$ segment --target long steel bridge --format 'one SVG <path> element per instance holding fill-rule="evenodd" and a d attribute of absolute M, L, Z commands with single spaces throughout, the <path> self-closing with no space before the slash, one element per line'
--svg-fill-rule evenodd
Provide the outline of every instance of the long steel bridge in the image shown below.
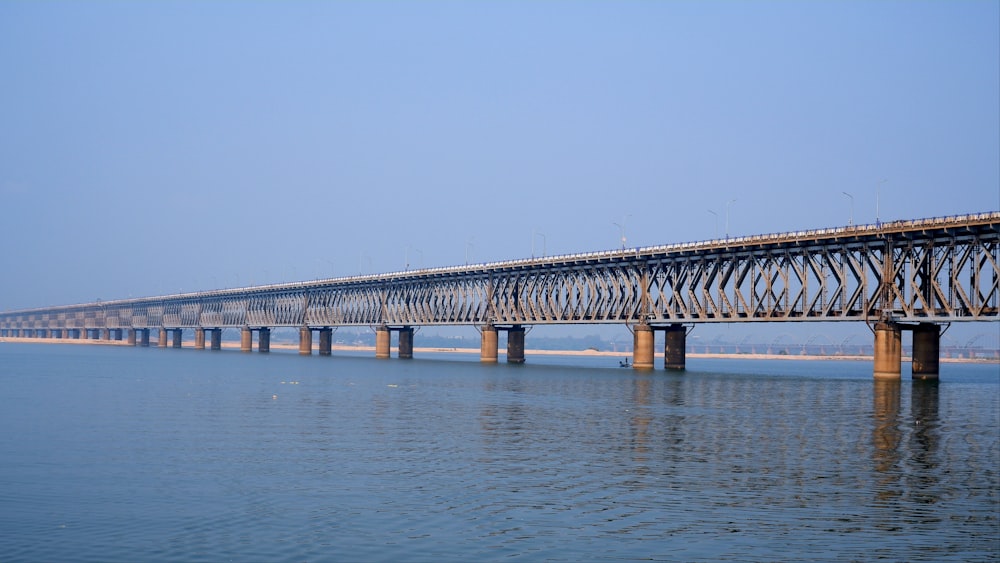
<path fill-rule="evenodd" d="M 241 329 L 241 348 L 250 351 L 254 332 L 258 333 L 258 350 L 267 351 L 272 327 L 298 327 L 301 353 L 312 353 L 312 332 L 319 332 L 319 354 L 329 354 L 331 329 L 346 326 L 369 326 L 376 330 L 376 357 L 389 357 L 391 332 L 398 332 L 399 357 L 412 357 L 413 328 L 428 325 L 474 325 L 482 334 L 482 360 L 488 362 L 497 360 L 497 331 L 508 331 L 508 362 L 524 361 L 524 326 L 547 324 L 615 323 L 628 325 L 634 336 L 634 367 L 653 368 L 654 331 L 665 331 L 665 367 L 684 368 L 685 334 L 697 323 L 841 321 L 867 321 L 875 336 L 875 376 L 900 377 L 901 331 L 914 331 L 913 377 L 937 377 L 941 327 L 951 322 L 998 320 L 1000 265 L 1000 211 L 971 214 L 792 232 L 398 272 L 31 309 L 0 313 L 0 336 L 121 339 L 126 330 L 129 342 L 148 346 L 150 330 L 159 330 L 159 346 L 166 346 L 168 333 L 173 333 L 173 346 L 179 347 L 183 330 L 194 330 L 196 348 L 205 348 L 205 332 L 210 334 L 211 348 L 219 349 L 223 328 Z"/>

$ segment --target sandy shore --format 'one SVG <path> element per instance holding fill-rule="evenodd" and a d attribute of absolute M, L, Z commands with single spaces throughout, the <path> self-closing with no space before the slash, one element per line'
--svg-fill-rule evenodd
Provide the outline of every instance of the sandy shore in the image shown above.
<path fill-rule="evenodd" d="M 803 355 L 748 353 L 734 354 L 702 353 L 688 352 L 686 358 L 705 358 L 743 360 L 796 360 L 817 361 L 821 360 L 846 361 L 874 361 L 871 355 Z M 7 342 L 50 344 L 61 344 L 121 346 L 128 346 L 127 341 L 82 339 L 24 338 L 0 337 L 0 343 Z M 525 357 L 550 355 L 557 356 L 578 356 L 630 358 L 632 352 L 622 352 L 587 350 L 540 350 L 526 349 Z M 424 353 L 446 353 L 478 355 L 481 350 L 474 348 L 414 347 L 414 356 Z M 1000 359 L 966 358 L 953 358 L 941 357 L 940 363 L 977 363 L 1000 364 Z M 374 356 L 375 346 L 359 346 L 331 345 L 332 351 L 353 352 L 371 352 Z M 298 345 L 293 343 L 278 343 L 272 342 L 270 346 L 272 350 L 298 350 Z M 224 349 L 240 349 L 240 342 L 225 341 L 221 344 Z M 194 348 L 194 340 L 185 340 L 182 344 L 182 348 Z M 501 356 L 506 355 L 506 350 L 501 349 L 497 352 Z M 656 358 L 663 358 L 663 353 L 655 353 Z M 909 362 L 911 358 L 903 356 L 902 361 Z M 391 350 L 394 356 L 398 350 L 394 347 Z M 151 347 L 156 347 L 156 343 L 151 341 Z M 315 344 L 312 352 L 318 351 Z"/>

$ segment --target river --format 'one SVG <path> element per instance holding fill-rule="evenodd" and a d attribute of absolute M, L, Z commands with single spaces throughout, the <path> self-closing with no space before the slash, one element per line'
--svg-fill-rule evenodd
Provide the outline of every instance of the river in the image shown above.
<path fill-rule="evenodd" d="M 426 354 L 412 360 L 377 360 L 366 354 L 337 353 L 332 357 L 101 346 L 6 343 L 0 344 L 0 561 L 803 561 L 995 561 L 1000 559 L 1000 368 L 995 364 L 943 364 L 940 383 L 873 381 L 870 361 L 690 359 L 685 373 L 620 369 L 615 358 L 529 356 L 525 365 L 482 365 L 474 355 Z"/>

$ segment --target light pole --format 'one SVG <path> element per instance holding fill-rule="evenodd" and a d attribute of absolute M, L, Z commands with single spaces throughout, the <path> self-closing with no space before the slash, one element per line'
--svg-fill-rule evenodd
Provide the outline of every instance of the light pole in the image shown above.
<path fill-rule="evenodd" d="M 631 215 L 625 215 L 622 220 L 621 224 L 617 223 L 613 223 L 614 225 L 619 227 L 620 231 L 620 239 L 622 246 L 622 250 L 624 250 L 626 245 L 626 241 L 625 228 L 627 218 Z"/>
<path fill-rule="evenodd" d="M 853 226 L 853 214 L 854 200 L 853 196 L 849 193 L 845 191 L 841 192 L 850 199 L 850 213 L 849 226 Z"/>
<path fill-rule="evenodd" d="M 474 237 L 470 237 L 467 241 L 465 251 L 465 264 L 468 265 L 469 263 L 469 251 L 470 247 L 474 247 L 473 243 Z"/>
<path fill-rule="evenodd" d="M 726 207 L 726 238 L 728 241 L 729 235 L 729 227 L 730 205 L 738 200 L 732 199 L 727 202 Z"/>
<path fill-rule="evenodd" d="M 542 257 L 546 257 L 546 238 L 544 234 L 533 230 L 532 233 L 532 244 L 531 255 L 533 259 L 535 256 L 535 237 L 541 237 L 543 242 L 542 249 Z"/>
<path fill-rule="evenodd" d="M 708 209 L 710 210 L 706 210 L 713 215 L 715 219 L 714 226 L 713 238 L 717 240 L 718 230 L 718 215 L 715 211 Z"/>

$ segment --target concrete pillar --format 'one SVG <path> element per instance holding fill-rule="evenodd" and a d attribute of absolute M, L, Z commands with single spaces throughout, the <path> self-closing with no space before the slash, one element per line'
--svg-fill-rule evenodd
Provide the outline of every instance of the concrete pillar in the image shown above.
<path fill-rule="evenodd" d="M 498 359 L 498 331 L 493 325 L 484 325 L 481 330 L 481 362 L 486 363 L 497 363 Z"/>
<path fill-rule="evenodd" d="M 312 345 L 312 330 L 306 326 L 300 327 L 300 332 L 299 355 L 311 355 Z"/>
<path fill-rule="evenodd" d="M 243 327 L 241 330 L 241 346 L 240 348 L 241 352 L 252 352 L 252 330 L 248 327 Z"/>
<path fill-rule="evenodd" d="M 654 331 L 648 324 L 639 324 L 633 327 L 634 342 L 633 349 L 633 368 L 638 369 L 652 369 L 654 366 Z"/>
<path fill-rule="evenodd" d="M 209 329 L 210 335 L 210 349 L 216 351 L 221 350 L 221 343 L 222 329 L 220 328 Z"/>
<path fill-rule="evenodd" d="M 104 329 L 100 329 L 100 339 L 104 341 L 109 341 L 111 338 L 111 334 L 110 329 L 106 328 L 102 328 Z"/>
<path fill-rule="evenodd" d="M 167 330 L 163 327 L 159 328 L 158 343 L 158 347 L 165 348 L 167 345 Z"/>
<path fill-rule="evenodd" d="M 319 330 L 319 355 L 327 356 L 331 355 L 332 347 L 332 328 L 323 328 Z"/>
<path fill-rule="evenodd" d="M 674 370 L 684 370 L 686 367 L 686 330 L 684 326 L 679 324 L 673 324 L 668 327 L 665 332 L 664 357 L 664 365 L 665 369 Z"/>
<path fill-rule="evenodd" d="M 182 339 L 183 331 L 180 327 L 173 330 L 172 348 L 182 348 Z"/>
<path fill-rule="evenodd" d="M 875 324 L 874 331 L 874 378 L 890 378 L 897 379 L 901 377 L 901 354 L 902 350 L 901 339 L 901 327 L 897 324 L 880 322 Z"/>
<path fill-rule="evenodd" d="M 195 329 L 195 344 L 194 346 L 196 350 L 204 350 L 205 346 L 205 329 L 199 327 Z"/>
<path fill-rule="evenodd" d="M 77 339 L 84 340 L 88 338 L 89 337 L 87 333 L 88 332 L 86 328 L 79 328 L 77 334 Z"/>
<path fill-rule="evenodd" d="M 375 357 L 379 359 L 390 358 L 390 348 L 391 332 L 386 326 L 381 326 L 376 329 L 376 346 Z"/>
<path fill-rule="evenodd" d="M 139 342 L 140 347 L 149 347 L 150 343 L 150 329 L 144 328 L 139 330 L 140 340 L 140 344 Z"/>
<path fill-rule="evenodd" d="M 912 379 L 937 380 L 939 375 L 940 330 L 938 325 L 928 323 L 920 323 L 913 331 L 912 372 Z"/>
<path fill-rule="evenodd" d="M 525 329 L 519 325 L 515 325 L 507 330 L 507 363 L 513 363 L 518 364 L 526 362 L 524 353 L 525 345 Z"/>
<path fill-rule="evenodd" d="M 261 327 L 258 332 L 258 349 L 260 353 L 269 353 L 270 329 L 266 327 Z"/>
<path fill-rule="evenodd" d="M 128 329 L 128 337 L 127 339 L 128 345 L 136 346 L 137 342 L 137 330 L 133 328 Z"/>
<path fill-rule="evenodd" d="M 412 327 L 404 327 L 398 331 L 398 357 L 402 359 L 412 359 L 413 355 L 413 337 L 414 331 Z"/>

